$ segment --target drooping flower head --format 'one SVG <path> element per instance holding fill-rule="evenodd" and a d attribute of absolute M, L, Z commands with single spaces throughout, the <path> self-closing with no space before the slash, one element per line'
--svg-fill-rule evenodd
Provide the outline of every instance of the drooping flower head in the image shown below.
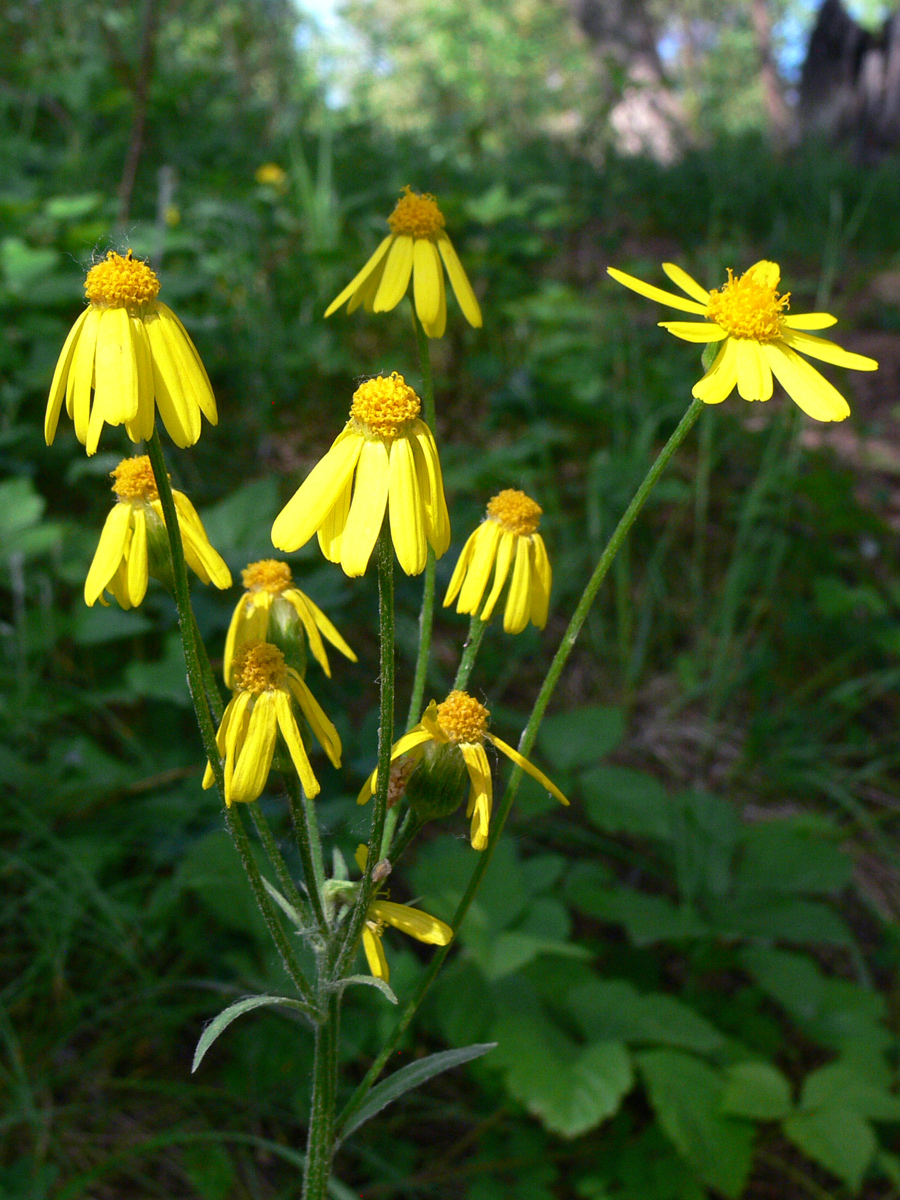
<path fill-rule="evenodd" d="M 351 661 L 358 661 L 356 656 L 328 618 L 309 597 L 294 585 L 291 570 L 287 563 L 272 558 L 252 563 L 241 573 L 245 590 L 234 611 L 226 638 L 223 669 L 226 685 L 231 686 L 233 661 L 236 651 L 247 641 L 269 641 L 279 646 L 290 659 L 294 653 L 299 661 L 292 663 L 302 675 L 303 649 L 306 640 L 315 659 L 330 678 L 331 671 L 322 636 Z"/>
<path fill-rule="evenodd" d="M 96 601 L 106 604 L 104 590 L 110 591 L 124 610 L 142 603 L 151 574 L 169 585 L 171 578 L 171 563 L 162 508 L 149 456 L 136 456 L 122 460 L 111 474 L 117 502 L 107 517 L 85 582 L 84 597 L 87 605 L 93 606 Z M 230 569 L 210 543 L 198 514 L 189 499 L 181 491 L 172 491 L 187 564 L 205 584 L 213 583 L 220 589 L 231 587 Z"/>
<path fill-rule="evenodd" d="M 484 745 L 486 740 L 536 780 L 562 803 L 568 805 L 566 797 L 546 776 L 515 749 L 489 731 L 490 710 L 465 691 L 453 690 L 440 705 L 432 700 L 418 724 L 392 746 L 391 762 L 405 754 L 413 755 L 419 765 L 411 772 L 404 791 L 412 807 L 426 817 L 447 815 L 459 805 L 468 776 L 468 799 L 466 816 L 471 819 L 470 841 L 474 849 L 481 850 L 487 845 L 492 804 L 492 776 Z M 363 804 L 372 796 L 377 785 L 377 769 L 365 783 L 358 797 L 358 803 Z"/>
<path fill-rule="evenodd" d="M 314 797 L 321 788 L 312 771 L 295 712 L 295 703 L 335 767 L 340 767 L 341 743 L 335 727 L 326 716 L 298 672 L 286 665 L 283 653 L 274 645 L 263 641 L 242 645 L 235 658 L 232 670 L 234 693 L 224 712 L 217 735 L 217 746 L 223 761 L 226 804 L 255 801 L 265 788 L 279 737 L 289 754 L 307 796 Z M 213 787 L 214 775 L 208 763 L 203 780 L 203 788 Z"/>
<path fill-rule="evenodd" d="M 397 372 L 365 381 L 355 392 L 347 425 L 275 520 L 272 530 L 272 543 L 284 552 L 296 551 L 317 532 L 321 549 L 328 561 L 339 562 L 348 577 L 364 574 L 388 509 L 392 539 L 401 567 L 409 576 L 424 571 L 429 543 L 439 558 L 449 546 L 450 528 L 439 460 L 433 434 L 419 416 L 421 405 L 417 394 Z"/>
<path fill-rule="evenodd" d="M 76 436 L 91 456 L 96 451 L 103 424 L 123 425 L 133 442 L 149 439 L 153 434 L 156 406 L 172 440 L 181 448 L 195 444 L 201 433 L 201 413 L 216 425 L 217 410 L 209 379 L 192 340 L 175 314 L 157 299 L 161 282 L 147 263 L 133 257 L 130 249 L 124 257 L 113 251 L 89 270 L 84 287 L 89 304 L 78 318 L 64 343 L 51 385 L 45 419 L 45 439 L 48 445 L 53 442 L 64 398 L 67 412 L 74 422 Z"/>
<path fill-rule="evenodd" d="M 446 326 L 446 291 L 444 277 L 445 268 L 459 305 L 470 325 L 479 329 L 482 324 L 481 310 L 461 263 L 445 230 L 445 219 L 433 195 L 414 193 L 407 184 L 388 220 L 391 233 L 384 239 L 365 265 L 329 306 L 325 313 L 326 318 L 348 301 L 348 312 L 352 312 L 362 304 L 367 311 L 384 312 L 395 308 L 406 293 L 411 275 L 416 313 L 428 338 L 442 337 Z"/>
<path fill-rule="evenodd" d="M 377 891 L 368 907 L 362 934 L 363 947 L 371 974 L 387 983 L 391 977 L 382 942 L 385 927 L 389 925 L 426 944 L 446 945 L 452 940 L 453 930 L 449 925 L 419 909 L 380 898 Z M 355 859 L 361 871 L 365 871 L 368 855 L 368 847 L 360 844 L 355 854 Z"/>
<path fill-rule="evenodd" d="M 450 581 L 443 605 L 448 606 L 458 594 L 457 611 L 489 621 L 512 567 L 512 574 L 504 610 L 503 628 L 508 633 L 520 633 L 531 622 L 541 630 L 546 625 L 552 579 L 552 573 L 545 545 L 538 529 L 542 508 L 521 490 L 505 489 L 489 500 L 484 520 L 470 536 L 464 546 Z M 482 608 L 482 602 L 492 568 L 494 573 L 492 587 Z"/>
<path fill-rule="evenodd" d="M 866 356 L 849 352 L 829 340 L 814 336 L 808 331 L 829 328 L 837 319 L 826 312 L 788 315 L 790 293 L 779 294 L 780 269 L 777 263 L 761 260 L 736 279 L 729 268 L 727 283 L 709 292 L 678 266 L 670 263 L 661 264 L 665 273 L 689 298 L 673 294 L 611 267 L 607 272 L 626 287 L 660 303 L 705 318 L 705 322 L 669 321 L 659 323 L 672 334 L 691 343 L 723 343 L 705 376 L 693 386 L 692 395 L 710 405 L 724 401 L 736 387 L 744 400 L 770 400 L 775 376 L 793 401 L 808 415 L 819 421 L 840 421 L 851 413 L 845 398 L 802 355 L 851 369 L 876 370 L 878 362 Z"/>

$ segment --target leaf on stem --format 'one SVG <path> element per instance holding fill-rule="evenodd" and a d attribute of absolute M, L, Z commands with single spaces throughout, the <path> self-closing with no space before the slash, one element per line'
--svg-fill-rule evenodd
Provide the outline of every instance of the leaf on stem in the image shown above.
<path fill-rule="evenodd" d="M 217 1015 L 205 1028 L 198 1042 L 190 1072 L 195 1072 L 210 1046 L 231 1023 L 244 1013 L 266 1005 L 282 1005 L 296 1009 L 308 1015 L 307 1006 L 295 999 L 271 995 L 259 995 L 246 998 L 229 1006 Z"/>

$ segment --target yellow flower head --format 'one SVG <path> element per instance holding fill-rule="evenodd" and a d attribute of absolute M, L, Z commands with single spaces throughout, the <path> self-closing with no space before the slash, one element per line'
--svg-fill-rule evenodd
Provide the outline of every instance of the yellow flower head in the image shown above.
<path fill-rule="evenodd" d="M 333 766 L 340 767 L 341 743 L 335 727 L 326 716 L 299 674 L 285 663 L 284 654 L 275 646 L 265 642 L 251 642 L 241 646 L 232 665 L 233 695 L 224 712 L 217 735 L 217 746 L 223 762 L 226 804 L 255 801 L 263 791 L 269 774 L 279 735 L 290 756 L 307 796 L 312 797 L 319 793 L 320 787 L 312 771 L 294 710 L 295 701 Z M 203 780 L 204 789 L 214 785 L 213 769 L 208 763 Z"/>
<path fill-rule="evenodd" d="M 437 450 L 432 432 L 420 418 L 420 400 L 397 372 L 368 380 L 355 391 L 348 424 L 277 517 L 272 528 L 272 543 L 282 551 L 294 552 L 316 533 L 326 559 L 340 563 L 347 576 L 361 576 L 365 571 L 388 509 L 392 540 L 402 569 L 410 576 L 424 571 L 429 543 L 439 558 L 449 546 L 450 526 Z"/>
<path fill-rule="evenodd" d="M 390 977 L 389 968 L 382 944 L 382 938 L 385 927 L 389 925 L 426 944 L 445 945 L 452 941 L 453 931 L 449 925 L 419 909 L 379 898 L 377 892 L 368 907 L 362 934 L 363 946 L 371 974 L 387 983 Z M 365 871 L 369 848 L 361 844 L 357 849 L 355 859 L 361 871 Z"/>
<path fill-rule="evenodd" d="M 201 413 L 217 424 L 216 404 L 205 369 L 189 335 L 173 312 L 157 299 L 160 281 L 147 264 L 133 257 L 130 249 L 124 257 L 113 251 L 89 270 L 84 287 L 89 305 L 77 319 L 65 342 L 53 376 L 45 418 L 45 439 L 48 445 L 53 442 L 64 398 L 68 415 L 73 419 L 76 435 L 91 456 L 96 451 L 103 424 L 123 425 L 133 442 L 149 439 L 153 433 L 156 406 L 172 440 L 181 448 L 195 444 L 201 433 Z"/>
<path fill-rule="evenodd" d="M 149 456 L 137 456 L 123 460 L 111 474 L 117 502 L 107 517 L 85 582 L 84 597 L 87 605 L 93 606 L 96 601 L 107 604 L 103 591 L 109 590 L 124 610 L 137 606 L 143 600 L 151 572 L 168 579 L 171 570 L 163 513 Z M 214 583 L 220 590 L 231 586 L 231 574 L 224 561 L 211 545 L 195 508 L 183 493 L 172 490 L 187 564 L 205 584 Z"/>
<path fill-rule="evenodd" d="M 256 170 L 255 175 L 256 182 L 264 186 L 270 186 L 282 192 L 285 188 L 287 177 L 285 170 L 278 163 L 270 162 L 262 165 Z"/>
<path fill-rule="evenodd" d="M 704 322 L 670 321 L 659 323 L 675 336 L 692 343 L 722 343 L 717 356 L 703 378 L 693 386 L 692 396 L 710 404 L 724 401 L 736 387 L 744 400 L 769 400 L 773 393 L 773 375 L 803 412 L 820 421 L 843 421 L 851 412 L 845 399 L 801 354 L 835 365 L 862 370 L 877 370 L 876 360 L 845 350 L 829 340 L 813 336 L 809 331 L 827 328 L 836 323 L 836 318 L 826 313 L 788 314 L 790 293 L 779 294 L 780 269 L 777 263 L 761 260 L 736 279 L 730 269 L 728 281 L 719 289 L 707 291 L 682 269 L 670 263 L 661 264 L 665 273 L 689 298 L 657 288 L 619 270 L 608 267 L 608 273 L 626 287 L 660 303 L 705 318 Z"/>
<path fill-rule="evenodd" d="M 490 618 L 512 567 L 512 575 L 505 605 L 503 627 L 507 633 L 519 633 L 531 622 L 541 630 L 546 625 L 552 579 L 552 573 L 543 538 L 537 533 L 542 508 L 522 491 L 506 488 L 489 501 L 484 520 L 470 536 L 465 544 L 450 581 L 443 605 L 449 606 L 459 593 L 456 612 L 479 616 L 484 622 Z M 494 573 L 492 587 L 482 608 L 482 602 L 492 568 Z"/>
<path fill-rule="evenodd" d="M 451 692 L 441 704 L 431 701 L 419 724 L 392 746 L 391 761 L 409 753 L 421 761 L 430 744 L 456 749 L 463 759 L 469 780 L 469 793 L 466 816 L 471 818 L 470 840 L 474 849 L 481 850 L 487 845 L 492 804 L 492 776 L 484 745 L 487 740 L 513 762 L 534 778 L 563 804 L 568 805 L 568 800 L 543 772 L 536 768 L 515 749 L 488 730 L 490 714 L 487 708 L 466 692 L 456 690 Z M 358 804 L 366 803 L 377 787 L 377 769 L 365 783 L 358 797 Z"/>
<path fill-rule="evenodd" d="M 241 573 L 245 590 L 234 611 L 226 638 L 223 671 L 226 684 L 232 686 L 232 669 L 236 651 L 247 641 L 281 641 L 280 633 L 290 642 L 302 627 L 314 657 L 329 678 L 331 671 L 322 636 L 354 663 L 357 657 L 327 617 L 312 600 L 295 586 L 288 564 L 274 558 L 252 563 Z"/>
<path fill-rule="evenodd" d="M 443 336 L 446 325 L 446 291 L 444 277 L 445 268 L 457 300 L 469 324 L 479 329 L 482 324 L 481 310 L 461 263 L 445 230 L 445 220 L 433 195 L 414 193 L 407 184 L 388 220 L 391 233 L 384 239 L 365 265 L 329 306 L 325 313 L 326 318 L 348 301 L 348 312 L 353 312 L 361 303 L 367 311 L 383 312 L 394 309 L 406 293 L 411 275 L 416 313 L 427 336 L 434 339 Z"/>

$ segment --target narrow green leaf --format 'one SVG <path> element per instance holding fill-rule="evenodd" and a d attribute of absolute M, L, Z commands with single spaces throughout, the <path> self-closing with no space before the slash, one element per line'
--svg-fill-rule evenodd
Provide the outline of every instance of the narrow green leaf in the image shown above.
<path fill-rule="evenodd" d="M 260 995 L 246 998 L 231 1005 L 218 1014 L 205 1028 L 197 1045 L 191 1069 L 192 1074 L 196 1070 L 209 1048 L 222 1032 L 236 1019 L 244 1013 L 263 1006 L 281 1005 L 293 1008 L 306 1013 L 306 1006 L 294 999 L 270 995 Z"/>
<path fill-rule="evenodd" d="M 353 975 L 342 979 L 339 985 L 342 990 L 348 986 L 353 985 L 366 985 L 374 987 L 381 992 L 387 998 L 389 1002 L 395 1005 L 399 1002 L 393 991 L 385 981 L 370 975 Z"/>
<path fill-rule="evenodd" d="M 262 875 L 263 885 L 270 896 L 281 909 L 296 928 L 301 930 L 306 927 L 301 915 L 294 906 L 290 904 L 280 891 L 276 888 Z"/>
<path fill-rule="evenodd" d="M 481 1056 L 496 1048 L 496 1042 L 473 1045 L 434 1054 L 407 1065 L 371 1089 L 366 1100 L 338 1134 L 338 1143 L 343 1141 L 364 1123 L 408 1091 L 421 1085 L 434 1076 Z"/>

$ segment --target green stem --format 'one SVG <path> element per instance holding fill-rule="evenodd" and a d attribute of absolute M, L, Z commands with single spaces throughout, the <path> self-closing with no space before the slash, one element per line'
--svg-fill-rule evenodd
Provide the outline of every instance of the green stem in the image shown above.
<path fill-rule="evenodd" d="M 328 996 L 326 1018 L 316 1029 L 313 1071 L 313 1088 L 302 1196 L 302 1200 L 325 1200 L 331 1173 L 331 1166 L 334 1150 L 334 1122 L 338 1063 L 339 993 L 335 991 Z"/>
<path fill-rule="evenodd" d="M 377 781 L 373 803 L 373 814 L 366 867 L 355 904 L 347 925 L 332 974 L 333 979 L 342 979 L 355 952 L 372 895 L 372 871 L 381 857 L 385 834 L 394 722 L 395 680 L 394 560 L 394 550 L 386 521 L 379 535 L 377 546 L 377 557 L 379 589 L 380 659 L 380 714 L 378 750 Z"/>
<path fill-rule="evenodd" d="M 473 615 L 470 622 L 469 631 L 453 686 L 453 690 L 465 690 L 475 662 L 485 630 L 488 623 Z"/>
<path fill-rule="evenodd" d="M 180 528 L 159 434 L 155 428 L 152 438 L 146 443 L 160 500 L 172 561 L 175 597 L 189 686 L 205 754 L 211 766 L 220 798 L 226 810 L 226 821 L 255 898 L 287 972 L 312 1014 L 315 1010 L 311 991 L 264 887 L 260 873 L 241 822 L 237 812 L 225 805 L 224 776 L 217 745 L 214 724 L 204 683 L 200 641 L 190 599 L 190 592 Z"/>
<path fill-rule="evenodd" d="M 587 584 L 565 632 L 543 683 L 519 743 L 519 750 L 526 758 L 533 745 L 542 719 L 565 664 L 573 648 L 602 582 L 649 495 L 671 458 L 697 420 L 703 407 L 702 401 L 695 399 L 652 465 L 613 533 Z M 340 1115 L 338 1122 L 339 1129 L 358 1108 L 390 1057 L 397 1043 L 410 1023 L 453 944 L 437 949 L 387 1043 L 381 1050 Z M 453 931 L 458 931 L 489 866 L 522 777 L 521 768 L 515 768 L 492 823 L 487 848 L 481 853 L 465 892 L 458 905 L 452 921 Z"/>
<path fill-rule="evenodd" d="M 283 779 L 289 799 L 290 808 L 311 906 L 320 934 L 327 936 L 329 927 L 323 901 L 325 876 L 320 837 L 313 803 L 306 795 L 297 777 L 291 772 L 284 772 Z"/>
<path fill-rule="evenodd" d="M 408 810 L 403 824 L 395 842 L 383 856 L 388 858 L 394 866 L 406 849 L 424 826 L 425 822 L 415 815 L 412 811 Z"/>
<path fill-rule="evenodd" d="M 294 881 L 269 824 L 257 800 L 248 805 L 253 822 L 271 864 L 275 871 L 286 899 L 298 911 L 306 925 L 310 925 L 310 911 L 308 903 L 302 897 Z"/>
<path fill-rule="evenodd" d="M 218 682 L 212 669 L 206 649 L 192 612 L 192 617 L 194 621 L 194 633 L 198 651 L 204 688 L 212 715 L 216 722 L 220 722 L 223 714 L 224 708 Z"/>

